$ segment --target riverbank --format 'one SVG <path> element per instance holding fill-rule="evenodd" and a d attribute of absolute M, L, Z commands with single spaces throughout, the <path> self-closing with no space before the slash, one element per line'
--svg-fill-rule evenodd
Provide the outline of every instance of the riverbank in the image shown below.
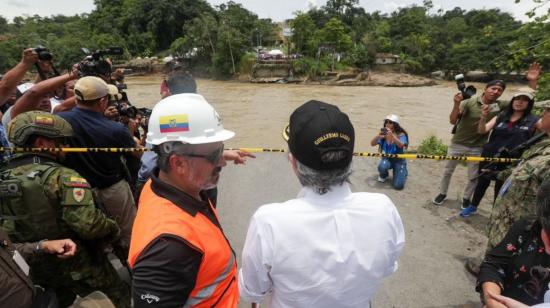
<path fill-rule="evenodd" d="M 335 72 L 330 72 L 313 80 L 306 77 L 286 77 L 282 76 L 276 77 L 253 77 L 246 75 L 237 78 L 240 82 L 262 83 L 299 84 L 310 85 L 346 86 L 372 86 L 395 87 L 416 87 L 433 86 L 439 84 L 436 80 L 421 76 L 402 73 L 397 73 L 373 71 L 367 73 L 365 72 L 353 73 L 345 72 L 341 73 Z"/>

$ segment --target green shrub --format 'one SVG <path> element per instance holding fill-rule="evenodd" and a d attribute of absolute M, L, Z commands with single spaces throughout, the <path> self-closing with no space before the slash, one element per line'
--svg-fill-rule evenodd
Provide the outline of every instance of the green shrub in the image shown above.
<path fill-rule="evenodd" d="M 315 58 L 305 57 L 293 62 L 293 69 L 295 74 L 299 76 L 307 76 L 311 79 L 315 80 L 321 73 L 328 70 L 328 66 L 322 61 L 318 62 Z"/>
<path fill-rule="evenodd" d="M 418 154 L 431 155 L 447 155 L 447 145 L 444 144 L 440 138 L 439 140 L 436 136 L 432 135 L 422 140 L 420 145 L 417 150 Z"/>
<path fill-rule="evenodd" d="M 252 68 L 256 62 L 256 54 L 252 53 L 244 53 L 239 62 L 239 70 L 240 74 L 244 75 L 248 75 L 252 74 Z"/>

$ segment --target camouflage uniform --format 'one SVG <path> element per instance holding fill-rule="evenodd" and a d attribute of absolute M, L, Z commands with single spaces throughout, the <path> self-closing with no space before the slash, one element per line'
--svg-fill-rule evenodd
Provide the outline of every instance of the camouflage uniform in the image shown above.
<path fill-rule="evenodd" d="M 60 259 L 54 255 L 44 255 L 31 262 L 31 275 L 35 283 L 47 288 L 54 288 L 61 306 L 65 307 L 71 304 L 76 294 L 82 297 L 96 290 L 100 290 L 109 296 L 117 307 L 130 307 L 130 295 L 129 288 L 120 278 L 103 251 L 104 244 L 117 237 L 120 231 L 115 222 L 107 217 L 95 207 L 91 188 L 87 181 L 72 169 L 65 168 L 54 161 L 51 154 L 40 155 L 24 154 L 15 156 L 1 173 L 0 192 L 0 224 L 14 242 L 34 242 L 44 239 L 52 240 L 56 239 L 71 238 L 77 245 L 76 255 L 69 259 Z M 33 134 L 52 138 L 56 138 L 55 130 L 73 130 L 59 125 L 67 122 L 59 117 L 37 112 L 31 112 L 20 115 L 10 123 L 10 141 L 17 145 L 24 144 L 32 134 L 22 135 L 21 131 L 34 129 Z M 46 131 L 40 130 L 46 124 Z"/>
<path fill-rule="evenodd" d="M 488 226 L 488 251 L 497 246 L 504 237 L 514 222 L 524 218 L 534 218 L 536 215 L 536 195 L 540 185 L 546 178 L 550 176 L 550 139 L 546 138 L 534 145 L 522 155 L 522 162 L 513 170 L 503 185 L 493 207 Z"/>

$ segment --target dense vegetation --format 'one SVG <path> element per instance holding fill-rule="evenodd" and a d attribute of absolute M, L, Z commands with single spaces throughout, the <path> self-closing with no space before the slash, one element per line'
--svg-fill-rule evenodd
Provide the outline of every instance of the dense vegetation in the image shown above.
<path fill-rule="evenodd" d="M 448 11 L 434 11 L 431 1 L 427 0 L 420 6 L 415 5 L 399 9 L 391 14 L 369 13 L 359 6 L 359 0 L 328 0 L 325 6 L 296 13 L 290 24 L 292 33 L 290 51 L 304 56 L 296 66 L 306 73 L 322 71 L 333 65 L 336 53 L 341 60 L 338 65 L 365 69 L 373 65 L 375 53 L 390 53 L 400 55 L 410 72 L 424 74 L 435 70 L 456 71 L 479 69 L 491 72 L 523 70 L 534 60 L 541 62 L 544 68 L 550 68 L 550 26 L 547 15 L 523 24 L 498 9 L 466 11 L 458 7 Z M 96 9 L 90 13 L 69 17 L 64 16 L 42 17 L 38 16 L 16 17 L 11 23 L 0 16 L 0 72 L 16 64 L 24 47 L 42 45 L 49 47 L 54 53 L 59 67 L 68 67 L 83 57 L 79 47 L 95 49 L 116 45 L 124 47 L 128 57 L 174 54 L 191 58 L 194 66 L 212 75 L 229 76 L 239 72 L 242 59 L 244 65 L 250 65 L 250 58 L 247 53 L 255 50 L 258 45 L 277 47 L 286 51 L 289 46 L 283 44 L 280 27 L 269 19 L 263 19 L 232 1 L 212 8 L 205 0 L 95 0 Z M 547 74 L 542 81 L 544 88 L 550 88 L 550 78 Z M 544 4 L 548 0 L 522 0 L 534 2 L 533 6 Z"/>

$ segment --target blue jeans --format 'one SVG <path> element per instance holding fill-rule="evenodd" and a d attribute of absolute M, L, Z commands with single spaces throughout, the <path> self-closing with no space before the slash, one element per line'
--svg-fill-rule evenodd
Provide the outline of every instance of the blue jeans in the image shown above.
<path fill-rule="evenodd" d="M 408 173 L 407 168 L 407 164 L 405 159 L 396 159 L 382 158 L 378 166 L 379 175 L 383 178 L 387 178 L 389 174 L 389 170 L 393 168 L 393 179 L 392 184 L 395 189 L 400 190 L 404 188 L 406 180 Z"/>

